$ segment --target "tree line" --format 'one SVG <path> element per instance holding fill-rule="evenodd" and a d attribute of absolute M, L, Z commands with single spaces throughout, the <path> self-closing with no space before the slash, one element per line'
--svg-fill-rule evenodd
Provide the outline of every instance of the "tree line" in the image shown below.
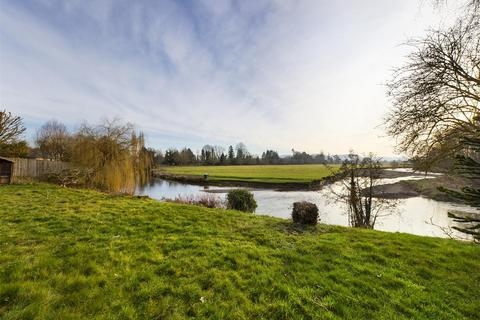
<path fill-rule="evenodd" d="M 193 152 L 191 148 L 186 147 L 181 149 L 171 148 L 163 151 L 150 148 L 148 149 L 152 156 L 154 165 L 159 166 L 164 165 L 171 166 L 194 165 L 274 165 L 299 164 L 338 164 L 342 163 L 342 158 L 338 155 L 332 155 L 321 152 L 318 154 L 310 154 L 306 152 L 300 152 L 293 149 L 291 155 L 281 157 L 277 151 L 269 149 L 265 151 L 260 155 L 255 155 L 249 152 L 244 143 L 239 143 L 234 146 L 231 145 L 226 148 L 216 145 L 204 145 L 200 151 Z"/>

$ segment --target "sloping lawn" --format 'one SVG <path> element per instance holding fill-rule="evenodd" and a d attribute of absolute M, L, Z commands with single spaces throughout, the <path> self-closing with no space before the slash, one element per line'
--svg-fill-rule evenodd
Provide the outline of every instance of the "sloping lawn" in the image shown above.
<path fill-rule="evenodd" d="M 208 174 L 209 181 L 237 181 L 254 182 L 277 183 L 309 183 L 315 180 L 320 180 L 331 175 L 333 170 L 338 169 L 338 164 L 329 168 L 325 165 L 317 164 L 311 165 L 250 165 L 228 166 L 195 166 L 173 167 L 164 167 L 161 170 L 167 173 L 178 175 L 201 176 Z"/>
<path fill-rule="evenodd" d="M 153 200 L 109 195 L 87 190 L 68 189 L 46 184 L 0 186 L 0 319 L 9 319 L 267 319 L 477 319 L 480 314 L 480 246 L 451 240 L 320 225 L 315 228 L 301 229 L 284 220 L 236 212 L 157 202 Z"/>

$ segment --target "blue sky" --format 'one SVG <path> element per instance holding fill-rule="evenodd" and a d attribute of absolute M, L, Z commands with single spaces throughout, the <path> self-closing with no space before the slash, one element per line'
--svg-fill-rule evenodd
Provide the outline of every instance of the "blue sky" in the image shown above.
<path fill-rule="evenodd" d="M 314 152 L 346 153 L 351 147 L 360 152 L 372 151 L 382 155 L 393 155 L 393 141 L 385 137 L 380 124 L 389 107 L 383 84 L 390 78 L 392 67 L 400 65 L 409 49 L 402 45 L 409 37 L 422 35 L 429 26 L 434 26 L 441 22 L 443 14 L 418 0 L 311 1 L 249 1 L 212 1 L 42 0 L 33 1 L 0 0 L 0 106 L 24 117 L 31 138 L 42 123 L 54 117 L 73 129 L 83 121 L 97 123 L 103 118 L 119 117 L 134 124 L 146 133 L 148 144 L 157 148 L 192 146 L 194 150 L 207 143 L 226 146 L 242 141 L 255 153 L 270 147 L 286 154 L 292 148 Z"/>

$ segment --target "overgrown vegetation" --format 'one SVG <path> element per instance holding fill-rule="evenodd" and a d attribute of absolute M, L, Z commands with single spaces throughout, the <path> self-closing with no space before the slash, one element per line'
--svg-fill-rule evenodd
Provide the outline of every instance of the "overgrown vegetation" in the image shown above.
<path fill-rule="evenodd" d="M 216 195 L 207 193 L 203 193 L 205 194 L 194 196 L 193 195 L 187 196 L 178 196 L 173 199 L 165 199 L 167 202 L 183 204 L 194 205 L 200 206 L 208 208 L 226 208 L 225 200 L 224 201 Z"/>
<path fill-rule="evenodd" d="M 223 319 L 477 319 L 480 312 L 478 301 L 478 284 L 480 280 L 480 246 L 452 240 L 323 225 L 296 229 L 289 221 L 238 212 L 159 202 L 153 200 L 103 194 L 90 190 L 69 189 L 46 184 L 1 186 L 0 191 L 0 317 L 5 320 L 20 319 Z"/>
<path fill-rule="evenodd" d="M 229 209 L 253 213 L 257 207 L 257 204 L 255 199 L 253 193 L 247 190 L 243 189 L 233 189 L 228 192 L 226 198 L 227 208 Z"/>

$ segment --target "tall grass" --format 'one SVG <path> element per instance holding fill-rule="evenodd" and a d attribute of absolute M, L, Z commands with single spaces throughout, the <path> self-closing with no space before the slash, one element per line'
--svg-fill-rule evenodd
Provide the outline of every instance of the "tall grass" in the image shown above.
<path fill-rule="evenodd" d="M 205 193 L 205 194 L 195 196 L 191 195 L 187 196 L 178 196 L 173 199 L 165 199 L 166 202 L 177 203 L 183 204 L 194 205 L 210 208 L 226 208 L 226 204 L 224 200 L 217 196 L 212 194 Z"/>

